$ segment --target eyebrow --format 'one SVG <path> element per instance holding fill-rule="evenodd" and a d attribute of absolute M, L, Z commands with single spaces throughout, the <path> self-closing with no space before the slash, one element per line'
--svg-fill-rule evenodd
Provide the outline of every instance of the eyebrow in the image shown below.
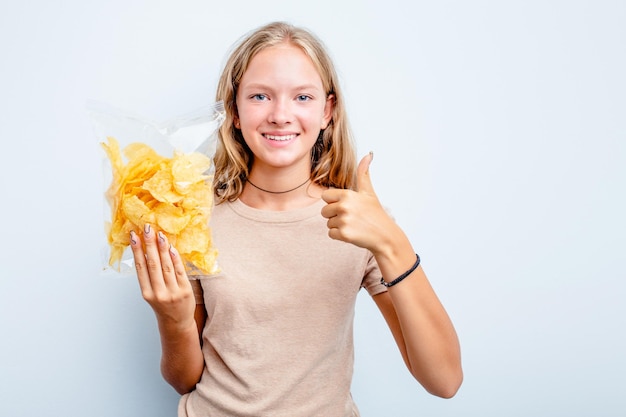
<path fill-rule="evenodd" d="M 248 89 L 265 89 L 272 90 L 273 88 L 269 85 L 261 83 L 252 83 L 242 86 Z M 322 90 L 324 89 L 317 86 L 314 84 L 302 84 L 291 89 L 296 90 L 305 90 L 312 89 L 324 91 Z M 242 87 L 241 85 L 240 88 Z"/>

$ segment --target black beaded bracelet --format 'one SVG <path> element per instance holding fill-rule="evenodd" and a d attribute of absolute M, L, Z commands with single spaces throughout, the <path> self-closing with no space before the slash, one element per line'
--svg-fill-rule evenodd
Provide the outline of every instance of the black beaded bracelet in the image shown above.
<path fill-rule="evenodd" d="M 411 268 L 401 275 L 392 281 L 390 282 L 386 282 L 382 276 L 381 278 L 381 284 L 388 288 L 393 286 L 397 284 L 407 277 L 409 275 L 419 266 L 420 262 L 420 258 L 418 254 L 416 254 L 416 258 L 417 258 L 415 263 Z"/>

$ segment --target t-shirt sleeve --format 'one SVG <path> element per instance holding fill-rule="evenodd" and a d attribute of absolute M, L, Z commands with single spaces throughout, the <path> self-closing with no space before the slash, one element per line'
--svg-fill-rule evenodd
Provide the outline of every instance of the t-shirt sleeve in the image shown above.
<path fill-rule="evenodd" d="M 368 251 L 368 257 L 363 280 L 361 286 L 367 290 L 372 297 L 383 292 L 387 292 L 387 288 L 380 282 L 382 275 L 379 268 L 377 263 L 372 253 Z"/>

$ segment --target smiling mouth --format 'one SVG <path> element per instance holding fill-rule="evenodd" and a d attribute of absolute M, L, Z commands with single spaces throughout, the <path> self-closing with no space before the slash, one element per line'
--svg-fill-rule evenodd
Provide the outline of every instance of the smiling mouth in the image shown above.
<path fill-rule="evenodd" d="M 288 141 L 294 139 L 298 136 L 297 134 L 281 135 L 273 135 L 265 134 L 263 135 L 266 139 L 274 141 Z"/>

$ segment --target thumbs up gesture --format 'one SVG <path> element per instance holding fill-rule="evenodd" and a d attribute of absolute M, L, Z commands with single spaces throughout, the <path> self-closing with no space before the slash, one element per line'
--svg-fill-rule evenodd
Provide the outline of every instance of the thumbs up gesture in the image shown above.
<path fill-rule="evenodd" d="M 344 241 L 370 250 L 375 254 L 383 250 L 390 237 L 396 234 L 399 228 L 395 222 L 387 213 L 380 203 L 372 185 L 369 171 L 369 167 L 373 157 L 371 152 L 361 160 L 357 169 L 357 190 L 329 189 L 322 194 L 322 198 L 327 204 L 322 210 L 321 215 L 328 219 L 327 223 L 329 236 L 334 239 Z"/>

